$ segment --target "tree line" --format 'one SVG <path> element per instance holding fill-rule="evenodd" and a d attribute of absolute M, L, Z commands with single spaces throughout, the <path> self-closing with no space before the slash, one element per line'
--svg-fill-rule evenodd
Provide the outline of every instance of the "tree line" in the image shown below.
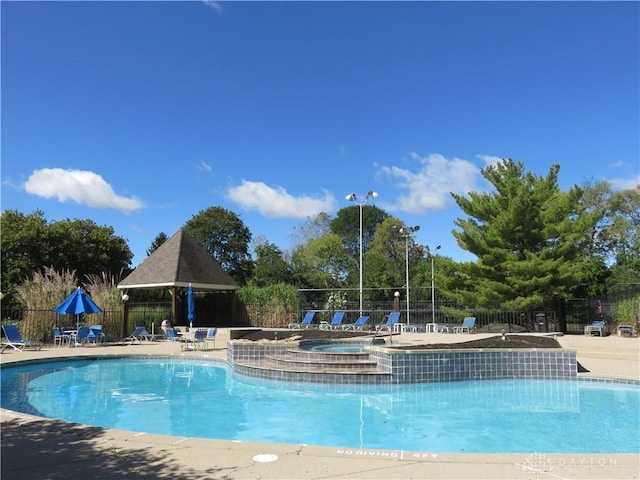
<path fill-rule="evenodd" d="M 428 287 L 435 275 L 439 295 L 466 305 L 498 304 L 509 311 L 542 308 L 554 297 L 583 298 L 605 295 L 640 286 L 640 187 L 615 191 L 609 182 L 586 182 L 563 191 L 558 184 L 559 165 L 552 165 L 544 177 L 526 171 L 523 163 L 507 159 L 482 170 L 482 174 L 492 187 L 489 191 L 452 196 L 464 215 L 456 219 L 451 232 L 460 247 L 474 256 L 476 260 L 459 262 L 417 243 L 414 238 L 400 233 L 407 226 L 398 218 L 373 205 L 362 205 L 363 284 L 371 301 L 385 299 L 390 292 L 405 285 L 405 255 L 409 261 L 411 288 Z M 296 242 L 291 249 L 284 251 L 264 237 L 253 239 L 250 231 L 234 211 L 215 206 L 200 211 L 185 222 L 185 228 L 239 284 L 253 289 L 281 284 L 294 286 L 299 289 L 354 289 L 359 283 L 360 205 L 341 208 L 334 217 L 324 212 L 309 218 L 291 232 Z M 48 223 L 40 210 L 27 214 L 8 209 L 2 213 L 1 289 L 5 302 L 17 302 L 16 287 L 45 268 L 73 271 L 80 280 L 94 275 L 125 276 L 130 272 L 133 255 L 124 238 L 115 235 L 112 227 L 96 225 L 92 220 L 65 220 Z M 166 232 L 159 232 L 147 251 L 148 256 L 167 239 Z M 437 269 L 432 273 L 433 257 L 437 260 Z"/>

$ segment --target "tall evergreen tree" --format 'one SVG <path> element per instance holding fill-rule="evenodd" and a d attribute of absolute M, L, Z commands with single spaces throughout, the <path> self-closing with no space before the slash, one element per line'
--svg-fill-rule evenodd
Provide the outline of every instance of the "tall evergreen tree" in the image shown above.
<path fill-rule="evenodd" d="M 150 247 L 146 252 L 147 256 L 149 256 L 168 239 L 168 237 L 164 232 L 160 232 L 153 241 Z"/>
<path fill-rule="evenodd" d="M 571 295 L 572 290 L 583 280 L 587 263 L 585 252 L 587 233 L 592 230 L 597 220 L 597 215 L 586 213 L 581 203 L 582 190 L 575 186 L 567 192 L 561 191 L 558 185 L 559 165 L 553 165 L 545 178 L 526 171 L 523 163 L 507 159 L 483 169 L 482 174 L 496 189 L 490 193 L 470 192 L 468 197 L 451 194 L 469 219 L 457 219 L 455 223 L 462 230 L 452 232 L 461 247 L 477 256 L 477 261 L 460 264 L 460 276 L 464 279 L 451 279 L 448 284 L 462 284 L 472 289 L 465 295 L 457 294 L 460 300 L 478 305 L 497 302 L 503 309 L 528 310 L 543 308 L 554 295 Z M 449 291 L 455 299 L 457 292 Z"/>

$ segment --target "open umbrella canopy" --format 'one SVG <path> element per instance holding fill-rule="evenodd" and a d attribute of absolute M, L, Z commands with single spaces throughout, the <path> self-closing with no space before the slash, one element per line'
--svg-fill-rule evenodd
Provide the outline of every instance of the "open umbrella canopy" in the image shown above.
<path fill-rule="evenodd" d="M 187 292 L 187 317 L 190 322 L 190 328 L 192 328 L 192 324 L 195 317 L 195 305 L 194 294 L 193 289 L 190 283 Z"/>
<path fill-rule="evenodd" d="M 89 314 L 98 313 L 102 311 L 84 291 L 79 287 L 52 311 L 56 313 L 63 314 L 78 314 L 85 313 Z"/>

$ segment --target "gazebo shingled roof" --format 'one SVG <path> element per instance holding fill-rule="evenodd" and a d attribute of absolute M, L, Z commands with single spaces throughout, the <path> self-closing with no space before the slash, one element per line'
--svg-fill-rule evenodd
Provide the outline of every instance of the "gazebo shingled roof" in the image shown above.
<path fill-rule="evenodd" d="M 155 289 L 165 287 L 171 289 L 172 301 L 172 316 L 176 319 L 176 294 L 181 289 L 187 289 L 190 283 L 195 291 L 207 291 L 234 290 L 240 288 L 231 276 L 213 259 L 209 253 L 181 228 L 172 236 L 162 244 L 133 271 L 118 284 L 118 289 L 135 289 L 140 288 Z"/>
<path fill-rule="evenodd" d="M 137 288 L 182 287 L 187 288 L 191 283 L 194 290 L 214 291 L 219 290 L 235 290 L 239 287 L 233 278 L 227 273 L 222 268 L 203 247 L 196 243 L 194 239 L 182 228 L 162 244 L 131 273 L 118 284 L 119 289 Z"/>

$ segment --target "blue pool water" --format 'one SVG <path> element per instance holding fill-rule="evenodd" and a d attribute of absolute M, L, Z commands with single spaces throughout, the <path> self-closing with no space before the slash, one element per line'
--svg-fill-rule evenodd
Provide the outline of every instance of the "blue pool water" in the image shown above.
<path fill-rule="evenodd" d="M 56 419 L 116 429 L 191 437 L 320 445 L 351 448 L 369 448 L 437 452 L 509 452 L 640 453 L 640 386 L 574 381 L 543 381 L 523 380 L 462 382 L 385 386 L 292 384 L 254 379 L 235 375 L 225 365 L 215 362 L 156 359 L 125 359 L 75 360 L 2 368 L 0 405 L 4 408 Z"/>

